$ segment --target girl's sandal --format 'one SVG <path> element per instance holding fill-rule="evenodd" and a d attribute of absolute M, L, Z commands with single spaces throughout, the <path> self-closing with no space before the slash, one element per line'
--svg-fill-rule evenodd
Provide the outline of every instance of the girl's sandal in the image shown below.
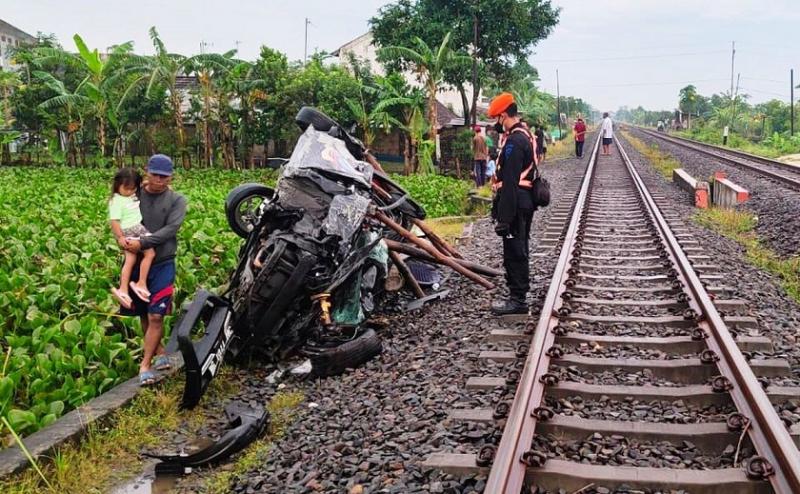
<path fill-rule="evenodd" d="M 132 300 L 129 295 L 123 292 L 117 288 L 112 288 L 111 292 L 114 297 L 120 304 L 123 308 L 128 309 L 132 309 Z"/>
<path fill-rule="evenodd" d="M 171 368 L 171 364 L 169 358 L 165 355 L 160 355 L 155 358 L 154 364 L 154 368 L 159 371 L 163 371 L 167 370 Z"/>
<path fill-rule="evenodd" d="M 155 375 L 152 371 L 148 370 L 143 372 L 139 374 L 139 382 L 141 386 L 151 386 L 156 382 Z"/>
<path fill-rule="evenodd" d="M 134 291 L 138 298 L 145 302 L 149 302 L 150 296 L 150 292 L 145 289 L 143 289 L 137 285 L 133 282 L 130 282 L 130 288 Z"/>

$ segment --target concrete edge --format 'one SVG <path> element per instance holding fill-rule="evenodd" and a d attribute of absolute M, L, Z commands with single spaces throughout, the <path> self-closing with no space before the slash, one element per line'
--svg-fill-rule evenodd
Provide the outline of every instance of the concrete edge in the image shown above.
<path fill-rule="evenodd" d="M 119 409 L 130 403 L 143 389 L 140 385 L 136 376 L 120 384 L 85 404 L 65 414 L 55 422 L 23 439 L 23 443 L 33 458 L 38 459 L 60 447 L 69 441 L 79 438 L 84 435 L 90 425 L 107 417 Z M 0 479 L 16 473 L 20 472 L 29 466 L 29 461 L 19 446 L 15 445 L 0 451 Z M 169 356 L 172 365 L 171 369 L 164 371 L 155 371 L 158 382 L 178 373 L 183 368 L 183 361 L 180 353 L 176 353 Z"/>

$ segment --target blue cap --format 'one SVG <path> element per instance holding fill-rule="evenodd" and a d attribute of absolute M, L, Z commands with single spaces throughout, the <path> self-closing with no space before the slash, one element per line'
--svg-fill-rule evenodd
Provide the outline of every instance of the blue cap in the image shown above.
<path fill-rule="evenodd" d="M 161 154 L 156 154 L 151 157 L 148 162 L 147 171 L 149 173 L 160 175 L 169 176 L 173 175 L 173 162 L 168 156 Z"/>

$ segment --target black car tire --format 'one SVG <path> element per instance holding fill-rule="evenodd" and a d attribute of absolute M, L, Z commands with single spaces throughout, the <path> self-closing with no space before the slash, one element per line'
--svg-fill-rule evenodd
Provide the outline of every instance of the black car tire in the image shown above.
<path fill-rule="evenodd" d="M 242 206 L 253 199 L 261 198 L 261 201 L 251 207 L 249 213 L 254 214 L 257 207 L 265 200 L 271 199 L 274 194 L 274 189 L 257 183 L 247 183 L 238 186 L 231 190 L 227 196 L 225 202 L 225 212 L 228 223 L 232 231 L 242 238 L 247 238 L 255 225 L 251 222 L 256 218 L 247 219 L 243 214 L 244 212 L 239 210 Z"/>
<path fill-rule="evenodd" d="M 310 126 L 312 126 L 318 131 L 323 132 L 327 132 L 334 127 L 338 127 L 338 124 L 332 119 L 323 113 L 311 107 L 302 107 L 299 111 L 295 118 L 295 120 L 299 127 L 304 131 Z"/>
<path fill-rule="evenodd" d="M 382 341 L 373 328 L 368 328 L 352 340 L 331 348 L 305 346 L 304 353 L 309 356 L 312 366 L 312 373 L 319 377 L 326 377 L 340 374 L 350 368 L 356 368 L 382 352 Z"/>

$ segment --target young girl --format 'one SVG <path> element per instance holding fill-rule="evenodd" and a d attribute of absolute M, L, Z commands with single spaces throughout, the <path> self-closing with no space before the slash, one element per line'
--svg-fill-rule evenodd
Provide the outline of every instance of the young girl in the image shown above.
<path fill-rule="evenodd" d="M 486 173 L 486 179 L 489 184 L 493 183 L 494 176 L 496 172 L 496 162 L 498 151 L 495 149 L 489 152 L 489 160 L 487 164 Z"/>
<path fill-rule="evenodd" d="M 137 254 L 124 249 L 127 245 L 128 240 L 137 240 L 142 237 L 150 234 L 141 222 L 142 220 L 137 193 L 141 185 L 141 176 L 131 168 L 122 168 L 114 175 L 112 190 L 112 196 L 109 202 L 109 218 L 112 231 L 119 245 L 123 250 L 125 258 L 121 273 L 120 286 L 112 289 L 112 293 L 122 306 L 128 309 L 132 308 L 132 300 L 128 292 L 129 286 L 143 302 L 148 302 L 150 295 L 146 284 L 148 273 L 155 255 L 154 249 L 147 249 L 142 251 L 143 256 L 140 266 L 140 276 L 136 282 L 130 280 L 132 272 L 137 260 Z"/>

